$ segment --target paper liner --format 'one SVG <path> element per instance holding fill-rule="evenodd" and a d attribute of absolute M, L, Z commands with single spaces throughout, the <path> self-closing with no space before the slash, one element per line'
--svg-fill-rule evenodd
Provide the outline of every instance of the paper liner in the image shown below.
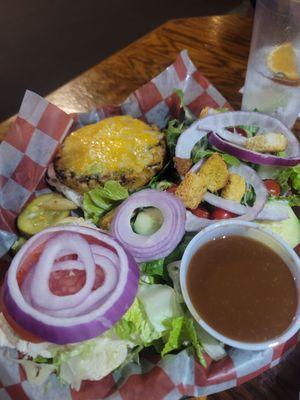
<path fill-rule="evenodd" d="M 74 128 L 98 121 L 106 117 L 122 114 L 129 114 L 163 128 L 169 119 L 178 115 L 179 106 L 177 97 L 174 93 L 174 89 L 182 89 L 187 107 L 197 116 L 203 107 L 231 107 L 224 98 L 208 80 L 195 68 L 186 51 L 182 51 L 177 57 L 174 63 L 153 79 L 135 91 L 120 106 L 108 106 L 96 108 L 90 112 L 69 116 L 43 98 L 32 92 L 26 91 L 17 119 L 0 147 L 0 256 L 6 253 L 16 238 L 15 219 L 26 203 L 34 196 L 48 190 L 44 178 L 46 169 L 59 145 L 69 131 L 74 119 Z M 186 350 L 176 355 L 168 355 L 161 359 L 156 355 L 141 359 L 140 366 L 133 363 L 97 382 L 85 381 L 78 392 L 60 384 L 53 374 L 43 386 L 32 386 L 26 379 L 24 372 L 17 362 L 10 360 L 18 356 L 16 351 L 0 348 L 0 399 L 11 400 L 58 400 L 62 399 L 85 400 L 139 400 L 143 398 L 149 400 L 179 400 L 183 395 L 195 396 L 211 394 L 233 387 L 255 377 L 278 363 L 283 356 L 293 349 L 297 342 L 297 335 L 284 344 L 264 351 L 254 352 L 230 349 L 226 358 L 214 363 L 207 355 L 207 369 L 203 368 Z M 2 259 L 2 263 L 7 263 L 7 259 Z"/>

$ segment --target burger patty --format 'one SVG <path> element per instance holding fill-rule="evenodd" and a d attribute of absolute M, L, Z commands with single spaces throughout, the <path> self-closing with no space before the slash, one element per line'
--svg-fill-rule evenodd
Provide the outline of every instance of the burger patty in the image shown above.
<path fill-rule="evenodd" d="M 70 134 L 63 143 L 53 163 L 56 175 L 61 183 L 81 193 L 85 192 L 110 180 L 118 181 L 130 190 L 139 188 L 148 183 L 154 175 L 162 169 L 166 153 L 165 137 L 163 133 L 140 120 L 127 116 L 118 116 L 105 119 L 95 124 L 86 126 Z"/>

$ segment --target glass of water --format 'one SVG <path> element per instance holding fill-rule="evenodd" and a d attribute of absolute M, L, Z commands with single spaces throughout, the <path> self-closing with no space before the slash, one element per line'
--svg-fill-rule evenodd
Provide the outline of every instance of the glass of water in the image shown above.
<path fill-rule="evenodd" d="M 275 116 L 291 128 L 294 124 L 300 112 L 300 0 L 257 0 L 250 52 L 245 85 L 243 93 L 242 109 L 251 111 L 255 110 Z"/>

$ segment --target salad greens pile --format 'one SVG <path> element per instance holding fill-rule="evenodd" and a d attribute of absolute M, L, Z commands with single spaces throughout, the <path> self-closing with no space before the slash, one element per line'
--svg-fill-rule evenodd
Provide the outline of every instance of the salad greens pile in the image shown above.
<path fill-rule="evenodd" d="M 32 344 L 17 337 L 9 328 L 4 326 L 0 316 L 0 345 L 16 348 L 28 355 L 27 359 L 20 360 L 32 382 L 39 382 L 55 371 L 62 381 L 78 389 L 83 379 L 98 380 L 130 361 L 139 362 L 139 352 L 144 348 L 152 348 L 163 356 L 186 349 L 194 353 L 202 365 L 206 365 L 203 355 L 203 349 L 213 357 L 222 357 L 225 353 L 222 345 L 201 330 L 191 316 L 184 303 L 180 291 L 178 268 L 175 264 L 181 260 L 183 253 L 194 234 L 186 233 L 181 242 L 171 254 L 164 258 L 140 263 L 140 281 L 137 297 L 129 309 L 115 325 L 101 336 L 78 344 L 59 346 L 48 343 Z M 279 202 L 285 206 L 289 216 L 286 220 L 278 222 L 263 222 L 259 223 L 279 234 L 294 248 L 300 241 L 300 228 L 299 221 L 291 207 L 300 205 L 300 165 L 292 168 L 255 167 L 258 173 L 264 179 L 276 179 L 280 186 L 281 193 L 279 197 L 270 196 L 269 202 Z M 165 167 L 149 182 L 148 187 L 160 190 L 170 189 L 180 178 L 174 167 L 173 160 L 176 144 L 181 133 L 197 119 L 185 105 L 182 91 L 177 91 L 181 105 L 181 118 L 169 121 L 165 131 L 169 157 Z M 97 225 L 102 218 L 114 209 L 129 196 L 128 190 L 115 181 L 107 181 L 103 187 L 97 187 L 84 194 L 82 207 L 85 219 Z M 237 158 L 218 150 L 208 143 L 207 138 L 203 138 L 194 148 L 192 154 L 193 164 L 217 151 L 229 166 L 237 166 L 241 163 Z M 252 187 L 248 186 L 241 203 L 251 207 L 255 199 L 255 194 Z M 242 126 L 249 138 L 257 133 L 258 127 Z M 15 243 L 15 252 L 19 249 L 24 240 Z M 219 109 L 214 112 L 224 112 L 228 109 Z M 35 373 L 38 364 L 39 374 Z"/>

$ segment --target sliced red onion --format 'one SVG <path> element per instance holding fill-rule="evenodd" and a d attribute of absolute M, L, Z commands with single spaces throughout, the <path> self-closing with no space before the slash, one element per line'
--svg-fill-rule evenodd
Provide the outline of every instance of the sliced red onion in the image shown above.
<path fill-rule="evenodd" d="M 189 171 L 190 172 L 191 172 L 195 173 L 199 171 L 203 164 L 205 160 L 205 158 L 202 158 L 202 159 L 193 165 Z"/>
<path fill-rule="evenodd" d="M 245 165 L 241 164 L 237 167 L 234 166 L 230 168 L 230 173 L 235 173 L 239 175 L 244 177 L 247 183 L 251 185 L 255 191 L 256 197 L 253 207 L 245 207 L 247 211 L 238 217 L 232 218 L 234 220 L 243 220 L 250 221 L 254 220 L 263 209 L 267 199 L 268 194 L 266 189 L 261 179 L 253 169 Z M 187 210 L 186 231 L 197 231 L 216 222 L 216 220 L 211 220 L 204 218 L 200 218 L 196 216 Z M 241 207 L 235 207 L 240 211 L 244 210 L 242 205 L 238 205 Z M 210 197 L 208 193 L 205 199 L 214 200 L 214 198 Z M 228 200 L 225 204 L 229 204 L 230 201 Z"/>
<path fill-rule="evenodd" d="M 180 135 L 176 145 L 175 154 L 176 157 L 190 159 L 191 157 L 191 153 L 196 143 L 198 142 L 208 134 L 208 131 L 204 131 L 199 128 L 198 129 L 199 121 L 196 121 L 186 130 Z"/>
<path fill-rule="evenodd" d="M 242 215 L 248 212 L 249 208 L 235 201 L 223 198 L 207 191 L 204 196 L 204 200 L 208 203 L 216 207 L 221 208 L 228 211 L 238 215 Z M 265 204 L 264 208 L 260 211 L 256 217 L 256 219 L 261 220 L 275 220 L 279 221 L 288 218 L 288 214 L 286 208 L 279 204 L 274 204 Z M 198 172 L 204 162 L 204 158 L 190 168 L 190 172 Z M 249 174 L 245 174 L 240 176 L 244 176 L 245 180 L 248 175 Z M 228 171 L 233 172 L 232 167 Z"/>
<path fill-rule="evenodd" d="M 286 152 L 289 157 L 300 157 L 300 145 L 295 135 L 279 120 L 266 114 L 256 112 L 238 111 L 230 111 L 228 112 L 211 115 L 197 121 L 197 128 L 201 130 L 214 132 L 221 136 L 220 132 L 227 127 L 234 127 L 243 125 L 254 126 L 258 126 L 260 135 L 261 134 L 269 132 L 282 133 L 287 138 L 288 144 Z M 234 144 L 234 135 L 229 137 L 228 135 L 229 141 L 231 137 Z"/>
<path fill-rule="evenodd" d="M 48 228 L 29 239 L 19 251 L 13 260 L 7 273 L 3 287 L 3 301 L 9 314 L 20 326 L 44 340 L 54 343 L 61 344 L 80 342 L 100 335 L 114 325 L 124 314 L 132 304 L 137 293 L 139 274 L 138 267 L 132 256 L 111 236 L 96 229 L 72 225 Z M 35 258 L 37 251 L 41 253 L 39 259 L 50 240 L 62 235 L 74 236 L 74 248 L 68 244 L 70 255 L 75 253 L 81 257 L 77 260 L 55 261 L 57 255 L 53 255 L 50 260 L 47 254 L 47 262 L 53 262 L 52 266 L 56 268 L 60 265 L 64 269 L 73 269 L 66 266 L 67 261 L 74 267 L 78 267 L 82 264 L 86 270 L 85 260 L 86 254 L 81 254 L 82 244 L 76 247 L 78 235 L 87 242 L 92 239 L 94 243 L 90 248 L 97 246 L 102 247 L 109 251 L 106 255 L 109 256 L 110 251 L 114 253 L 117 258 L 112 261 L 108 257 L 91 252 L 94 265 L 99 265 L 104 272 L 105 276 L 103 285 L 89 293 L 82 302 L 74 307 L 72 305 L 61 310 L 59 304 L 55 311 L 48 305 L 40 310 L 32 300 L 32 281 L 36 279 L 35 274 L 37 269 L 46 267 L 37 262 L 26 273 L 20 288 L 18 281 L 19 272 L 22 268 L 25 259 L 27 264 L 31 256 Z M 60 247 L 50 246 L 60 252 Z M 60 316 L 54 316 L 50 314 L 55 312 Z M 68 298 L 72 296 L 56 296 Z M 87 262 L 91 262 L 88 255 Z M 99 247 L 96 252 L 100 252 Z"/>
<path fill-rule="evenodd" d="M 235 144 L 243 146 L 246 144 L 247 138 L 240 135 L 236 133 L 231 132 L 224 128 L 220 129 L 217 132 L 218 135 L 225 140 Z"/>
<path fill-rule="evenodd" d="M 216 207 L 220 208 L 238 215 L 242 215 L 248 212 L 249 207 L 247 207 L 235 201 L 223 198 L 219 196 L 213 194 L 209 192 L 207 192 L 204 197 L 204 200 L 208 203 Z M 259 220 L 271 220 L 275 221 L 275 220 L 279 221 L 288 218 L 288 213 L 285 207 L 279 204 L 266 203 L 262 211 L 257 214 L 256 219 Z"/>
<path fill-rule="evenodd" d="M 31 297 L 34 304 L 38 306 L 51 310 L 55 310 L 74 307 L 83 301 L 91 292 L 95 279 L 95 264 L 91 250 L 87 241 L 78 234 L 61 233 L 47 242 L 43 251 L 40 256 L 39 260 L 35 267 L 35 271 L 31 283 Z M 77 253 L 85 267 L 86 271 L 86 281 L 84 285 L 76 294 L 67 296 L 56 296 L 50 291 L 49 284 L 50 275 L 53 269 L 57 255 L 64 249 L 69 249 L 71 254 Z M 70 264 L 73 262 L 70 259 Z"/>
<path fill-rule="evenodd" d="M 150 189 L 146 189 L 138 192 L 132 195 L 119 206 L 111 224 L 111 230 L 113 234 L 131 253 L 137 262 L 141 262 L 158 259 L 169 255 L 175 248 L 181 240 L 185 231 L 185 208 L 181 200 L 172 194 L 166 192 L 158 191 Z M 138 234 L 133 231 L 131 225 L 131 219 L 135 210 L 144 207 L 154 207 L 160 210 L 164 219 L 162 226 L 154 234 L 147 236 Z"/>
<path fill-rule="evenodd" d="M 118 265 L 118 258 L 116 254 L 112 251 L 107 248 L 97 245 L 91 245 L 91 248 L 93 255 L 97 255 L 106 257 L 107 258 L 112 261 L 115 265 Z"/>
<path fill-rule="evenodd" d="M 280 121 L 275 118 L 265 114 L 254 112 L 239 111 L 237 112 L 228 112 L 211 115 L 197 121 L 181 134 L 178 140 L 175 153 L 177 157 L 191 159 L 191 153 L 195 144 L 210 132 L 209 139 L 211 144 L 220 150 L 244 160 L 259 164 L 289 166 L 297 165 L 300 161 L 300 146 L 298 141 L 294 134 Z M 259 134 L 266 132 L 276 132 L 281 133 L 287 138 L 288 144 L 286 151 L 288 157 L 279 157 L 268 154 L 264 154 L 252 151 L 239 146 L 244 144 L 246 139 L 239 135 L 227 132 L 226 127 L 235 127 L 241 125 L 250 125 L 259 127 Z"/>
<path fill-rule="evenodd" d="M 100 267 L 104 271 L 105 277 L 103 284 L 98 288 L 91 292 L 89 296 L 81 303 L 75 307 L 63 310 L 53 311 L 49 312 L 49 315 L 56 317 L 72 317 L 80 315 L 92 306 L 97 304 L 107 295 L 114 289 L 117 283 L 117 277 L 118 273 L 116 268 L 110 260 L 105 257 L 97 255 L 94 255 L 96 265 Z M 41 311 L 45 311 L 42 308 Z"/>
<path fill-rule="evenodd" d="M 64 270 L 68 270 L 75 269 L 84 270 L 85 268 L 83 263 L 77 260 L 67 260 L 63 261 L 56 262 L 53 264 L 52 273 L 53 271 Z M 36 266 L 35 267 L 36 269 Z"/>
<path fill-rule="evenodd" d="M 300 156 L 292 157 L 289 158 L 285 157 L 280 157 L 268 154 L 260 153 L 243 148 L 226 141 L 219 137 L 216 133 L 211 132 L 208 137 L 210 144 L 214 146 L 218 149 L 224 152 L 232 155 L 240 159 L 257 164 L 264 165 L 272 165 L 290 167 L 300 164 Z"/>

